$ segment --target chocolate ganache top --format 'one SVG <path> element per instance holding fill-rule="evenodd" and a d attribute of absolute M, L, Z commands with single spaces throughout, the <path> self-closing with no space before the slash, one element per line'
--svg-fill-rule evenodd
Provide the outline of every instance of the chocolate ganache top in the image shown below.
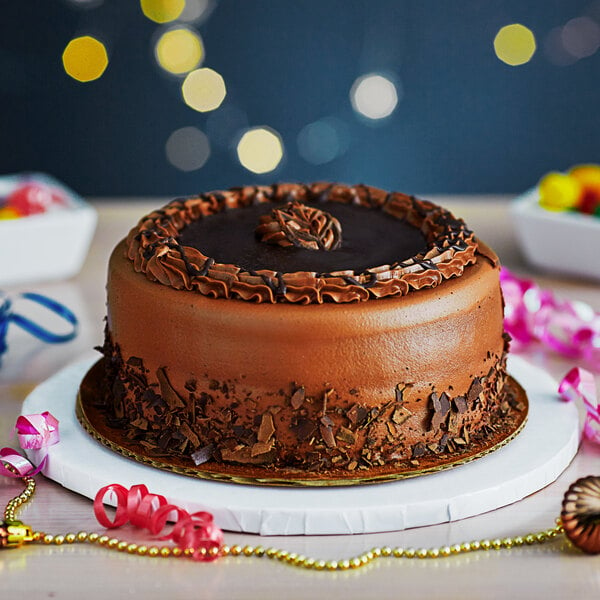
<path fill-rule="evenodd" d="M 479 249 L 473 234 L 462 221 L 435 204 L 396 192 L 390 193 L 366 185 L 348 186 L 340 184 L 316 183 L 234 188 L 176 200 L 143 218 L 128 236 L 127 251 L 136 271 L 144 273 L 150 279 L 178 289 L 194 290 L 208 296 L 260 302 L 291 302 L 295 303 L 350 302 L 404 294 L 426 287 L 435 287 L 445 279 L 460 275 L 466 266 L 476 262 Z"/>

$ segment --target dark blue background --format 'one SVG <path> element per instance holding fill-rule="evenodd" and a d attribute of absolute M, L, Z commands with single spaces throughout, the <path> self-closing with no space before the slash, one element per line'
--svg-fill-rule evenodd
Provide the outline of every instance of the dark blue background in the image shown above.
<path fill-rule="evenodd" d="M 224 105 L 241 108 L 249 125 L 269 125 L 281 134 L 287 153 L 278 170 L 259 177 L 240 166 L 233 148 L 212 143 L 212 154 L 203 168 L 186 174 L 167 162 L 164 143 L 175 129 L 192 124 L 206 132 L 210 114 L 199 114 L 182 103 L 178 81 L 161 72 L 153 57 L 153 42 L 160 27 L 143 16 L 136 0 L 107 0 L 95 9 L 82 10 L 59 0 L 4 0 L 0 2 L 0 131 L 2 138 L 0 173 L 37 169 L 51 173 L 84 195 L 176 195 L 255 182 L 330 180 L 365 183 L 419 194 L 443 193 L 518 192 L 534 184 L 544 172 L 582 162 L 600 161 L 600 52 L 564 68 L 547 61 L 541 46 L 549 30 L 583 14 L 600 14 L 599 2 L 570 0 L 532 1 L 436 0 L 221 0 L 207 21 L 198 27 L 207 50 L 204 64 L 222 73 L 229 91 Z M 404 94 L 394 114 L 383 122 L 371 124 L 355 115 L 347 95 L 356 77 L 373 70 L 393 73 L 402 83 Z M 307 123 L 333 115 L 347 124 L 349 146 L 343 155 L 321 166 L 310 165 L 297 153 L 297 134 Z M 108 45 L 110 64 L 101 79 L 82 85 L 65 74 L 61 62 L 61 53 L 73 36 L 94 34 Z M 507 67 L 494 55 L 493 38 L 502 26 L 517 22 L 527 25 L 537 37 L 538 50 L 528 65 Z"/>

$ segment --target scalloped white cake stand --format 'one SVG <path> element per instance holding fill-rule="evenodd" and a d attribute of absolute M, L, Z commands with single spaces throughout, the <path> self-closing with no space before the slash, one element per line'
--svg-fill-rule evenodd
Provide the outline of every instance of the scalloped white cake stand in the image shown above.
<path fill-rule="evenodd" d="M 48 410 L 59 420 L 60 442 L 49 448 L 49 459 L 42 473 L 67 488 L 92 499 L 100 487 L 117 482 L 127 487 L 143 482 L 151 492 L 164 495 L 172 502 L 190 511 L 206 510 L 214 514 L 216 523 L 224 530 L 272 535 L 360 534 L 399 530 L 457 520 L 479 514 L 513 503 L 553 482 L 569 464 L 577 452 L 580 439 L 578 411 L 573 404 L 561 402 L 557 394 L 557 383 L 546 373 L 517 357 L 509 357 L 509 371 L 525 389 L 529 398 L 529 419 L 523 430 L 513 441 L 491 454 L 464 465 L 438 473 L 392 482 L 358 486 L 327 488 L 281 488 L 244 485 L 197 479 L 160 470 L 130 460 L 104 447 L 83 430 L 75 417 L 75 401 L 79 385 L 86 372 L 97 359 L 97 355 L 67 367 L 34 389 L 23 404 L 22 414 L 40 413 Z M 29 458 L 37 465 L 41 457 L 38 451 L 28 451 Z"/>

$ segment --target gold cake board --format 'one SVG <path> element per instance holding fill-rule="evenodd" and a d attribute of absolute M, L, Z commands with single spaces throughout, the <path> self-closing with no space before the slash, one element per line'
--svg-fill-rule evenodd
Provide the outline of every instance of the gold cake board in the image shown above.
<path fill-rule="evenodd" d="M 561 402 L 556 392 L 557 383 L 544 372 L 515 357 L 509 359 L 509 372 L 521 383 L 529 398 L 529 417 L 521 432 L 508 444 L 459 468 L 373 485 L 278 487 L 248 485 L 184 476 L 127 458 L 99 443 L 83 429 L 77 419 L 75 407 L 80 384 L 97 357 L 90 357 L 63 370 L 36 388 L 25 401 L 21 414 L 39 413 L 48 410 L 60 420 L 61 443 L 51 447 L 44 474 L 67 488 L 92 499 L 100 488 L 111 483 L 119 483 L 127 487 L 141 483 L 189 511 L 206 510 L 212 512 L 218 525 L 227 530 L 270 535 L 337 534 L 372 533 L 440 523 L 476 515 L 514 502 L 546 486 L 556 479 L 576 454 L 579 442 L 579 427 L 577 409 L 573 404 Z M 38 451 L 28 451 L 28 456 L 36 464 L 42 459 Z"/>
<path fill-rule="evenodd" d="M 466 450 L 424 456 L 415 461 L 405 460 L 396 464 L 355 471 L 338 470 L 335 475 L 294 470 L 271 469 L 267 467 L 217 463 L 213 460 L 196 466 L 189 457 L 167 456 L 154 453 L 136 441 L 128 438 L 124 430 L 110 426 L 107 422 L 105 415 L 98 407 L 103 398 L 104 359 L 101 359 L 92 366 L 82 380 L 76 402 L 76 415 L 83 428 L 105 446 L 126 457 L 153 467 L 196 478 L 254 485 L 329 487 L 380 483 L 430 474 L 465 464 L 497 450 L 512 440 L 523 428 L 526 423 L 529 403 L 526 393 L 514 378 L 510 377 L 506 385 L 513 393 L 520 407 L 519 411 L 507 405 L 508 412 L 501 428 L 489 433 L 484 439 L 470 444 Z"/>

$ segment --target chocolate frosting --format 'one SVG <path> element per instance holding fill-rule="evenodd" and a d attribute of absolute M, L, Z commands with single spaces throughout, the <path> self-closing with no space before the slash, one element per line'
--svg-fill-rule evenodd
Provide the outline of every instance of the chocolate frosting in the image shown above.
<path fill-rule="evenodd" d="M 341 244 L 342 232 L 340 222 L 329 213 L 294 200 L 283 207 L 273 209 L 270 214 L 261 216 L 256 232 L 261 241 L 285 247 L 295 246 L 311 250 L 336 250 Z"/>
<path fill-rule="evenodd" d="M 446 279 L 461 275 L 466 267 L 476 262 L 479 247 L 475 237 L 462 220 L 456 218 L 448 211 L 432 203 L 396 192 L 390 193 L 365 185 L 349 186 L 338 184 L 316 183 L 311 185 L 291 184 L 235 188 L 225 191 L 217 191 L 171 202 L 164 209 L 155 211 L 143 218 L 129 234 L 127 241 L 127 254 L 137 272 L 144 273 L 149 279 L 177 289 L 188 289 L 213 298 L 235 298 L 247 301 L 272 303 L 287 302 L 304 304 L 330 302 L 342 303 L 405 295 L 412 291 L 436 286 Z M 183 243 L 186 228 L 202 219 L 232 210 L 241 210 L 267 203 L 285 204 L 291 202 L 310 205 L 318 203 L 353 205 L 384 213 L 399 221 L 398 228 L 409 226 L 421 233 L 425 246 L 410 257 L 398 256 L 383 263 L 359 269 L 345 268 L 324 272 L 309 270 L 246 269 L 241 265 L 217 261 L 199 248 Z"/>

